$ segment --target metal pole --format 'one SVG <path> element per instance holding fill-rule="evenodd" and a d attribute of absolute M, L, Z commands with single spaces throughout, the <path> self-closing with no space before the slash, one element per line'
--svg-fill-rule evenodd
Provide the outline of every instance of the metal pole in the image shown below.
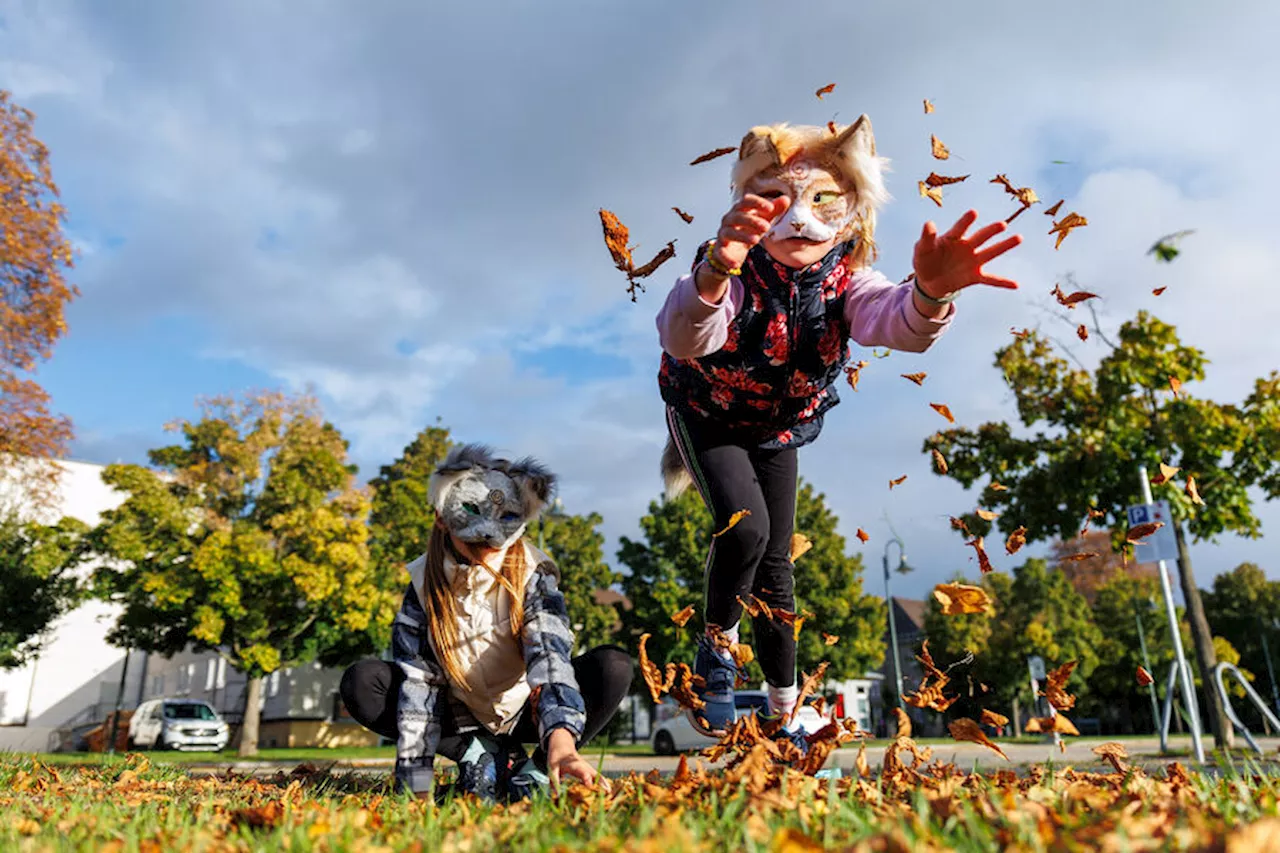
<path fill-rule="evenodd" d="M 1184 653 L 1166 560 L 1158 560 L 1158 567 L 1175 656 L 1175 662 L 1181 681 L 1183 697 L 1187 706 L 1194 749 L 1197 761 L 1202 764 L 1205 760 L 1204 749 L 1202 743 L 1197 699 Z M 1153 501 L 1146 466 L 1139 464 L 1138 469 L 1143 502 L 1150 505 Z"/>
<path fill-rule="evenodd" d="M 905 561 L 905 547 L 899 538 L 893 537 L 886 544 L 883 556 L 883 565 L 891 640 L 896 703 L 899 709 L 905 710 L 902 694 L 902 679 L 894 610 L 894 603 L 890 593 L 890 577 L 888 557 L 890 545 L 897 542 L 900 552 L 900 561 Z"/>
<path fill-rule="evenodd" d="M 122 667 L 122 672 L 119 684 L 106 747 L 106 754 L 114 754 L 119 718 L 122 708 L 128 670 L 129 659 L 132 651 L 127 648 Z"/>
<path fill-rule="evenodd" d="M 1161 754 L 1167 752 L 1167 736 L 1160 724 L 1159 706 L 1154 683 L 1154 675 L 1152 675 L 1151 682 L 1147 684 L 1153 713 L 1153 726 L 1159 731 L 1160 737 Z M 1145 639 L 1144 631 L 1137 602 L 1135 602 L 1135 615 L 1144 669 L 1150 674 L 1152 673 L 1151 664 L 1149 660 Z"/>
<path fill-rule="evenodd" d="M 1267 626 L 1262 621 L 1260 616 L 1259 620 L 1261 627 L 1261 635 L 1264 657 L 1267 667 L 1270 680 L 1273 703 L 1279 713 L 1280 711 L 1280 690 L 1277 686 L 1276 678 L 1272 662 L 1266 635 Z"/>

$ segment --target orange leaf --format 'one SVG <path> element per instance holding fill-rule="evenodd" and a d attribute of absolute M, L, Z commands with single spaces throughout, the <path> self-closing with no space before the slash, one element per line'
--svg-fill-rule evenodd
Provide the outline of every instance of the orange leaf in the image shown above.
<path fill-rule="evenodd" d="M 796 703 L 786 722 L 791 722 L 800 708 L 804 705 L 805 699 L 815 691 L 823 682 L 829 663 L 824 661 L 820 663 L 812 674 L 804 674 L 797 697 Z"/>
<path fill-rule="evenodd" d="M 1170 466 L 1160 461 L 1158 474 L 1150 478 L 1150 482 L 1154 485 L 1159 485 L 1164 483 L 1171 479 L 1180 469 L 1176 467 Z"/>
<path fill-rule="evenodd" d="M 823 632 L 822 637 L 826 646 L 832 646 L 838 643 L 840 639 L 838 636 L 833 635 Z"/>
<path fill-rule="evenodd" d="M 1086 218 L 1074 212 L 1068 214 L 1060 220 L 1054 222 L 1050 234 L 1058 233 L 1055 250 L 1059 248 L 1061 244 L 1070 231 L 1076 228 L 1085 226 L 1089 223 Z"/>
<path fill-rule="evenodd" d="M 828 121 L 827 126 L 828 129 L 831 134 L 836 135 L 838 134 L 838 129 L 834 122 L 835 121 Z"/>
<path fill-rule="evenodd" d="M 674 241 L 671 241 L 652 258 L 644 264 L 631 270 L 629 276 L 630 279 L 642 278 L 649 276 L 659 267 L 664 263 L 674 257 L 675 253 Z"/>
<path fill-rule="evenodd" d="M 1089 333 L 1085 324 L 1079 324 L 1077 328 L 1077 335 L 1081 341 L 1088 341 Z"/>
<path fill-rule="evenodd" d="M 1175 377 L 1171 376 L 1169 378 L 1169 386 L 1175 398 L 1178 397 L 1182 389 L 1182 382 Z"/>
<path fill-rule="evenodd" d="M 1188 475 L 1186 481 L 1184 492 L 1189 498 L 1193 504 L 1197 505 L 1204 506 L 1205 504 L 1200 495 L 1193 477 Z"/>
<path fill-rule="evenodd" d="M 866 744 L 865 740 L 861 744 L 855 762 L 855 767 L 860 778 L 867 778 L 870 776 L 870 769 L 866 755 Z"/>
<path fill-rule="evenodd" d="M 735 152 L 739 149 L 736 145 L 731 147 L 718 148 L 699 156 L 689 163 L 691 165 L 697 165 Z"/>
<path fill-rule="evenodd" d="M 949 150 L 935 135 L 931 135 L 931 152 L 933 157 L 940 160 L 945 160 L 949 158 L 950 154 Z"/>
<path fill-rule="evenodd" d="M 955 420 L 949 408 L 946 404 L 934 403 L 929 403 L 930 407 L 932 408 L 942 416 L 950 423 L 954 424 Z"/>
<path fill-rule="evenodd" d="M 1050 216 L 1056 216 L 1061 206 L 1064 202 L 1064 199 L 1060 199 L 1059 201 L 1050 207 L 1043 211 L 1044 214 Z"/>
<path fill-rule="evenodd" d="M 1155 296 L 1159 296 L 1163 294 L 1167 290 L 1167 286 L 1162 286 L 1153 289 L 1151 293 Z"/>
<path fill-rule="evenodd" d="M 923 103 L 924 114 L 930 114 L 934 112 L 934 106 L 930 100 L 924 98 Z"/>
<path fill-rule="evenodd" d="M 959 615 L 983 613 L 991 613 L 995 610 L 986 590 L 981 587 L 957 583 L 938 584 L 933 591 L 933 597 L 941 604 L 943 615 Z"/>
<path fill-rule="evenodd" d="M 942 454 L 936 449 L 932 449 L 931 451 L 935 466 L 936 473 L 943 475 L 947 474 L 948 470 L 948 465 Z"/>
<path fill-rule="evenodd" d="M 672 614 L 670 618 L 677 626 L 684 627 L 694 614 L 695 606 L 691 604 L 676 613 Z"/>
<path fill-rule="evenodd" d="M 989 484 L 988 488 L 992 489 L 994 491 L 1007 491 L 1008 487 L 1001 484 L 1001 483 L 993 481 Z"/>
<path fill-rule="evenodd" d="M 862 528 L 857 528 L 855 535 L 860 541 L 864 543 L 868 541 L 870 537 Z"/>
<path fill-rule="evenodd" d="M 1024 209 L 1039 200 L 1033 189 L 1028 187 L 1015 188 L 1006 176 L 1002 174 L 999 174 L 990 182 L 1002 185 L 1007 193 L 1012 196 L 1022 204 Z"/>
<path fill-rule="evenodd" d="M 729 531 L 739 523 L 746 517 L 751 515 L 750 509 L 742 509 L 732 514 L 726 526 L 721 530 L 712 534 L 713 539 L 718 538 Z"/>
<path fill-rule="evenodd" d="M 1057 711 L 1071 710 L 1075 703 L 1075 697 L 1066 692 L 1065 686 L 1077 664 L 1077 661 L 1071 661 L 1047 673 L 1045 689 L 1041 693 Z"/>
<path fill-rule="evenodd" d="M 890 490 L 906 481 L 908 475 L 904 475 L 900 477 L 889 481 L 889 486 Z"/>
<path fill-rule="evenodd" d="M 967 535 L 971 535 L 966 523 L 963 519 L 955 517 L 949 517 L 950 524 L 953 529 L 960 531 Z"/>
<path fill-rule="evenodd" d="M 931 172 L 924 182 L 928 187 L 938 187 L 965 181 L 971 175 L 955 176 L 946 176 L 940 175 L 935 172 Z"/>
<path fill-rule="evenodd" d="M 629 238 L 629 231 L 612 212 L 605 209 L 599 209 L 599 215 L 601 220 L 606 246 L 614 261 L 616 268 L 623 272 L 630 273 L 634 263 L 628 246 Z"/>
<path fill-rule="evenodd" d="M 745 600 L 740 596 L 736 596 L 737 600 L 746 613 L 753 618 L 760 616 L 761 610 L 758 604 L 753 600 Z M 751 599 L 756 599 L 753 595 Z"/>
<path fill-rule="evenodd" d="M 1005 716 L 987 709 L 983 709 L 980 720 L 981 724 L 992 726 L 998 728 L 1002 728 L 1009 723 L 1009 719 Z"/>
<path fill-rule="evenodd" d="M 647 641 L 652 635 L 648 633 L 643 633 L 639 640 L 639 662 L 641 673 L 650 692 L 652 700 L 655 704 L 659 703 L 663 694 L 669 690 L 674 677 L 674 670 L 671 680 L 665 680 L 662 671 L 649 659 L 646 648 Z"/>
<path fill-rule="evenodd" d="M 980 569 L 983 574 L 990 573 L 994 569 L 985 550 L 983 538 L 980 536 L 966 543 L 966 545 L 973 547 L 979 562 Z"/>
<path fill-rule="evenodd" d="M 1000 746 L 990 740 L 977 722 L 968 718 L 960 718 L 949 723 L 948 728 L 951 735 L 955 740 L 973 742 L 980 744 L 994 751 L 1006 760 L 1010 760 Z"/>
<path fill-rule="evenodd" d="M 988 521 L 993 521 L 1000 515 L 997 512 L 981 508 L 979 508 L 974 511 L 976 515 L 983 520 Z"/>
<path fill-rule="evenodd" d="M 1007 539 L 1006 544 L 1006 548 L 1007 554 L 1012 555 L 1016 553 L 1026 544 L 1026 528 L 1020 525 L 1016 530 L 1011 533 Z"/>
<path fill-rule="evenodd" d="M 1126 534 L 1126 541 L 1130 543 L 1136 543 L 1148 537 L 1164 526 L 1164 522 L 1148 522 L 1131 527 Z"/>
<path fill-rule="evenodd" d="M 687 225 L 693 222 L 694 218 L 691 214 L 686 213 L 679 208 L 673 206 L 672 209 Z"/>
<path fill-rule="evenodd" d="M 918 373 L 901 374 L 901 377 L 909 380 L 918 386 L 921 386 L 927 376 L 927 372 L 916 372 Z"/>
<path fill-rule="evenodd" d="M 1060 285 L 1056 284 L 1050 293 L 1055 296 L 1058 303 L 1072 310 L 1075 305 L 1089 299 L 1098 298 L 1097 294 L 1085 291 L 1077 291 L 1067 295 L 1062 292 Z"/>
<path fill-rule="evenodd" d="M 1139 687 L 1147 686 L 1153 683 L 1153 676 L 1143 667 L 1138 665 L 1136 673 L 1136 679 Z"/>
<path fill-rule="evenodd" d="M 1021 330 L 1011 327 L 1011 334 L 1016 338 L 1020 340 L 1030 336 L 1030 331 L 1027 327 Z"/>
<path fill-rule="evenodd" d="M 930 187 L 923 181 L 918 181 L 918 189 L 920 196 L 928 198 L 934 202 L 938 207 L 942 207 L 943 194 L 940 187 Z"/>
<path fill-rule="evenodd" d="M 857 388 L 860 376 L 860 370 L 870 364 L 866 360 L 861 360 L 853 364 L 844 368 L 847 380 L 852 390 L 857 391 Z"/>
<path fill-rule="evenodd" d="M 794 533 L 791 540 L 789 560 L 793 562 L 812 548 L 812 543 L 804 534 L 798 533 Z"/>
<path fill-rule="evenodd" d="M 835 87 L 835 83 L 830 83 L 816 90 L 815 94 L 817 98 L 822 99 L 827 94 L 831 93 Z"/>

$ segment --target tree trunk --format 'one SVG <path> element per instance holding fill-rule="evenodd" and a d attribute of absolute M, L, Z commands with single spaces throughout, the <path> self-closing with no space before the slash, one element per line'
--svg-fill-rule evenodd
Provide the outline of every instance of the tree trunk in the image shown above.
<path fill-rule="evenodd" d="M 1212 636 L 1204 610 L 1199 590 L 1196 584 L 1182 524 L 1178 521 L 1174 526 L 1179 556 L 1179 575 L 1186 606 L 1186 614 L 1189 624 L 1206 699 L 1205 706 L 1207 712 L 1209 728 L 1213 734 L 1216 749 L 1229 749 L 1233 746 L 1234 736 L 1233 728 L 1226 716 L 1213 674 L 1217 661 L 1212 641 Z M 1188 703 L 1196 701 L 1195 697 L 1188 697 Z"/>
<path fill-rule="evenodd" d="M 261 709 L 260 705 L 264 678 L 259 676 L 250 678 L 247 683 L 246 698 L 242 722 L 238 752 L 239 757 L 255 757 L 258 753 L 259 729 Z"/>
<path fill-rule="evenodd" d="M 1019 701 L 1015 694 L 1012 703 L 1012 719 L 1014 735 L 1015 738 L 1020 738 L 1022 733 L 1021 730 Z"/>

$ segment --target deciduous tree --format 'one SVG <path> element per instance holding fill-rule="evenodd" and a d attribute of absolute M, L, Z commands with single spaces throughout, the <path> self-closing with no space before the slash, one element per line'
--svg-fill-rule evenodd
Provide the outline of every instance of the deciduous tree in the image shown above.
<path fill-rule="evenodd" d="M 599 514 L 575 515 L 565 513 L 556 506 L 530 525 L 527 535 L 554 560 L 561 575 L 560 588 L 566 598 L 566 605 L 575 633 L 575 654 L 615 639 L 620 617 L 616 606 L 597 602 L 597 592 L 610 589 L 622 577 L 608 566 L 603 557 L 604 536 L 596 528 L 604 521 Z"/>
<path fill-rule="evenodd" d="M 47 629 L 61 616 L 77 605 L 82 597 L 82 586 L 76 572 L 83 556 L 81 544 L 88 527 L 76 519 L 64 518 L 52 526 L 23 520 L 13 513 L 2 513 L 0 517 L 0 669 L 21 667 L 39 655 Z"/>

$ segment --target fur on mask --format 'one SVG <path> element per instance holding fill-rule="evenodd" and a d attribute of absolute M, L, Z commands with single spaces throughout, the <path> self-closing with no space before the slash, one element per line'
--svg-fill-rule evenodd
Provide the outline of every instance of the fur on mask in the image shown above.
<path fill-rule="evenodd" d="M 752 181 L 778 175 L 785 181 L 789 171 L 807 167 L 827 171 L 849 197 L 846 220 L 839 225 L 837 240 L 858 239 L 853 251 L 855 263 L 862 267 L 876 258 L 874 235 L 878 210 L 890 197 L 883 181 L 889 160 L 877 155 L 870 119 L 864 114 L 851 125 L 843 127 L 792 126 L 785 123 L 752 128 L 741 141 L 738 160 L 732 169 L 731 184 L 734 201 L 741 200 Z M 792 207 L 782 220 L 802 219 L 808 214 L 804 201 L 793 198 Z M 797 220 L 796 231 L 803 226 Z"/>
<path fill-rule="evenodd" d="M 539 516 L 546 508 L 556 485 L 556 477 L 544 465 L 529 457 L 514 461 L 496 457 L 487 445 L 465 444 L 452 449 L 433 473 L 428 482 L 428 499 L 440 523 L 461 541 L 496 548 L 508 547 L 522 536 L 528 524 Z"/>

